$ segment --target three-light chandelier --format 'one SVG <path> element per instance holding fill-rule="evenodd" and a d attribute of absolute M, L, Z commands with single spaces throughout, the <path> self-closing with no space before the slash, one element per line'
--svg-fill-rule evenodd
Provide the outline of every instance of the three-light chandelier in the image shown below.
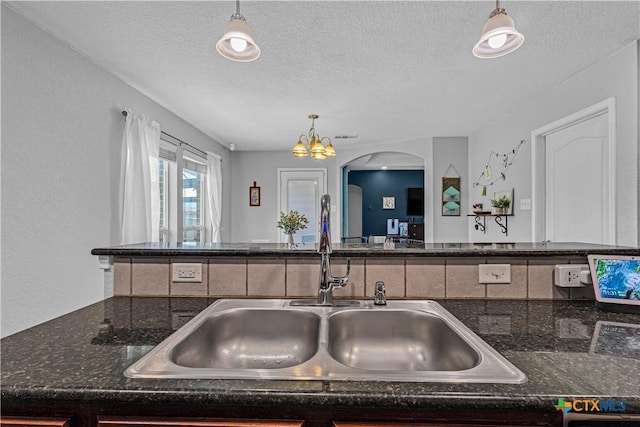
<path fill-rule="evenodd" d="M 312 121 L 311 127 L 307 135 L 302 134 L 292 150 L 295 157 L 308 157 L 310 152 L 312 158 L 315 160 L 324 160 L 328 157 L 336 157 L 336 153 L 329 137 L 320 137 L 315 132 L 315 120 L 320 116 L 313 114 L 308 116 Z M 324 140 L 328 140 L 326 147 L 323 143 Z"/>

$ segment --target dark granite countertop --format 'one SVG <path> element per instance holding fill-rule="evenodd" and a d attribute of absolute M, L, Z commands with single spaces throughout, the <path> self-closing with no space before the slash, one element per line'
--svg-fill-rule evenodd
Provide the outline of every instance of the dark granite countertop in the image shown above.
<path fill-rule="evenodd" d="M 640 248 L 582 243 L 557 243 L 551 242 L 529 243 L 418 243 L 406 241 L 396 241 L 394 249 L 385 249 L 383 244 L 355 243 L 336 243 L 332 245 L 334 256 L 369 257 L 462 257 L 475 256 L 479 257 L 492 256 L 530 257 L 541 256 L 585 256 L 591 253 L 612 254 L 640 255 Z M 313 257 L 317 256 L 317 244 L 299 244 L 291 249 L 285 243 L 208 243 L 145 243 L 98 248 L 92 250 L 92 255 L 105 255 L 131 257 L 186 256 L 200 257 L 215 256 L 260 256 L 269 257 L 278 256 Z"/>
<path fill-rule="evenodd" d="M 593 301 L 513 301 L 451 300 L 439 301 L 442 305 L 525 373 L 529 381 L 520 385 L 374 382 L 233 380 L 151 380 L 126 378 L 122 373 L 126 368 L 213 301 L 205 298 L 142 298 L 114 297 L 5 338 L 1 342 L 1 382 L 3 402 L 39 399 L 58 401 L 165 404 L 248 405 L 309 405 L 315 407 L 395 407 L 427 409 L 526 409 L 534 411 L 553 411 L 558 399 L 624 399 L 628 413 L 640 413 L 640 315 L 607 312 L 596 308 Z"/>

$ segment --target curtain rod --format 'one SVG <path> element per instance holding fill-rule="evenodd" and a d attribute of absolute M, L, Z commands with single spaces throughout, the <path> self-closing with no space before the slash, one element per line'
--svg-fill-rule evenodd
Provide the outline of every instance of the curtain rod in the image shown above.
<path fill-rule="evenodd" d="M 161 133 L 180 142 L 180 144 L 181 144 L 185 145 L 198 152 L 202 157 L 207 158 L 207 153 L 193 146 L 188 143 L 181 140 L 168 133 L 161 130 Z M 127 111 L 122 110 L 121 114 L 126 118 L 128 114 Z"/>

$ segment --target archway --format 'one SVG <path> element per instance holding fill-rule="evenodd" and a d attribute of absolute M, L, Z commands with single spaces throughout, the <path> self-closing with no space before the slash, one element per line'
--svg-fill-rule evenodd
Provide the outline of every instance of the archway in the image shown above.
<path fill-rule="evenodd" d="M 349 161 L 342 166 L 342 184 L 341 237 L 351 242 L 367 239 L 369 235 L 386 235 L 386 215 L 403 222 L 413 221 L 422 222 L 425 201 L 424 196 L 418 203 L 421 210 L 415 211 L 416 200 L 410 199 L 413 203 L 409 206 L 409 189 L 424 189 L 424 182 L 425 160 L 421 157 L 410 153 L 393 151 L 380 151 L 359 156 Z M 354 223 L 353 209 L 362 212 L 362 220 L 360 224 Z M 352 187 L 350 192 L 350 184 L 358 186 L 362 190 L 360 194 Z M 363 203 L 359 207 L 353 203 Z M 387 202 L 383 207 L 383 200 Z M 354 200 L 359 197 L 359 202 Z"/>

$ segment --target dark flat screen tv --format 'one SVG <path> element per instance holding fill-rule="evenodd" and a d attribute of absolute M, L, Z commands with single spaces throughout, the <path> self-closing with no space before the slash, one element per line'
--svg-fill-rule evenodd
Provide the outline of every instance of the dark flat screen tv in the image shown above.
<path fill-rule="evenodd" d="M 408 216 L 424 216 L 424 188 L 408 188 L 407 191 L 407 212 L 406 212 Z"/>

